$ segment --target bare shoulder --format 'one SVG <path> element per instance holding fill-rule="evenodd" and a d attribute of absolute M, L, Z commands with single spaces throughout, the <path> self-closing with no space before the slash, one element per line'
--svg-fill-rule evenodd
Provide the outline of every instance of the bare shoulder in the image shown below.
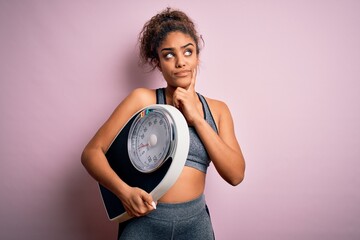
<path fill-rule="evenodd" d="M 151 89 L 143 88 L 135 88 L 137 89 L 132 90 L 128 96 L 121 102 L 115 110 L 113 114 L 115 118 L 122 117 L 126 116 L 124 117 L 128 118 L 136 112 L 141 109 L 149 105 L 157 103 L 156 102 L 156 97 L 155 90 Z"/>
<path fill-rule="evenodd" d="M 149 105 L 150 104 L 156 103 L 156 99 L 155 90 L 151 89 L 143 88 L 137 88 L 133 90 L 132 91 L 127 98 L 130 98 L 131 100 L 139 102 L 141 104 Z"/>
<path fill-rule="evenodd" d="M 221 119 L 227 118 L 231 116 L 230 110 L 229 109 L 226 103 L 222 101 L 206 97 L 205 97 L 213 116 L 213 117 L 219 127 Z"/>
<path fill-rule="evenodd" d="M 209 105 L 210 106 L 214 108 L 214 110 L 217 109 L 220 111 L 225 107 L 227 108 L 227 107 L 226 103 L 220 100 L 213 99 L 208 97 L 205 97 L 206 100 Z"/>
<path fill-rule="evenodd" d="M 105 123 L 101 127 L 93 138 L 90 142 L 88 146 L 98 146 L 105 152 L 111 142 L 119 131 L 126 123 L 129 119 L 134 114 L 139 110 L 151 104 L 156 103 L 156 97 L 155 90 L 143 88 L 137 88 L 132 91 L 117 107 Z"/>

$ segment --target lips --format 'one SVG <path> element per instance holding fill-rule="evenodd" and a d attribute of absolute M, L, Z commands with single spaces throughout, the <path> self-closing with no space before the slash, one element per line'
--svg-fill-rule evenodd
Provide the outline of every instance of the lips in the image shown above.
<path fill-rule="evenodd" d="M 182 70 L 180 71 L 174 72 L 174 75 L 177 77 L 187 77 L 190 73 L 191 75 L 191 71 L 189 70 Z"/>

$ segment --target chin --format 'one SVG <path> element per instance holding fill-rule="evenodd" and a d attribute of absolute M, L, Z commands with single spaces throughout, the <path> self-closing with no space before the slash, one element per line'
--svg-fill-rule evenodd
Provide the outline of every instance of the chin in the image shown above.
<path fill-rule="evenodd" d="M 187 89 L 189 86 L 191 82 L 191 79 L 186 77 L 187 78 L 175 78 L 167 79 L 165 78 L 168 85 L 174 88 L 180 87 L 183 88 Z"/>
<path fill-rule="evenodd" d="M 178 86 L 176 87 L 188 88 L 191 82 L 191 80 L 186 78 L 185 80 L 184 78 L 180 79 L 179 78 L 174 81 L 174 85 Z"/>
<path fill-rule="evenodd" d="M 178 88 L 179 86 L 179 88 L 188 89 L 189 85 L 190 84 L 174 84 L 173 86 L 174 88 Z"/>

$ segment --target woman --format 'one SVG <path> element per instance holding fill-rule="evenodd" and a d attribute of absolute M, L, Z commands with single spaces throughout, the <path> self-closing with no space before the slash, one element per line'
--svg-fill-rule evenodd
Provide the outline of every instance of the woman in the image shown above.
<path fill-rule="evenodd" d="M 168 86 L 156 90 L 140 88 L 134 90 L 123 100 L 85 148 L 82 155 L 82 163 L 91 175 L 104 186 L 111 190 L 121 201 L 128 214 L 135 217 L 128 222 L 119 239 L 166 239 L 179 236 L 185 239 L 214 239 L 213 231 L 203 195 L 205 186 L 206 171 L 211 159 L 216 169 L 223 179 L 233 186 L 237 185 L 243 180 L 245 165 L 241 150 L 234 132 L 233 121 L 229 110 L 225 103 L 202 96 L 195 91 L 197 69 L 199 64 L 199 37 L 190 18 L 183 12 L 168 8 L 152 18 L 145 24 L 139 37 L 140 47 L 140 57 L 143 63 L 148 64 L 154 69 L 160 70 Z M 184 116 L 189 126 L 190 142 L 190 150 L 185 166 L 177 181 L 163 197 L 159 199 L 156 206 L 151 196 L 144 190 L 125 184 L 110 167 L 105 156 L 107 149 L 118 132 L 132 115 L 142 108 L 155 103 L 172 105 L 179 109 Z"/>

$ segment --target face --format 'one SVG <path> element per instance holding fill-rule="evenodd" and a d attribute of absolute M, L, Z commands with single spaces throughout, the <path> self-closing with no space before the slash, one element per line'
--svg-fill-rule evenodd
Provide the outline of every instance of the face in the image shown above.
<path fill-rule="evenodd" d="M 167 82 L 168 86 L 176 88 L 177 87 L 187 88 L 190 84 L 191 81 L 192 71 L 197 68 L 198 64 L 198 56 L 196 52 L 196 45 L 193 39 L 188 35 L 181 32 L 170 32 L 165 39 L 158 49 L 159 62 L 158 66 L 164 77 Z"/>

